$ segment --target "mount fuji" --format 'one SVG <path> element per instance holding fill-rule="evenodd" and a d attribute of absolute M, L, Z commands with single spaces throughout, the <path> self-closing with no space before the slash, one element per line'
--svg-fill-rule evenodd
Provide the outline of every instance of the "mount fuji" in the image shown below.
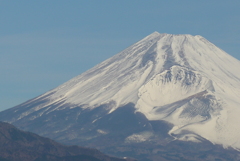
<path fill-rule="evenodd" d="M 135 156 L 144 154 L 153 156 L 161 152 L 159 146 L 169 145 L 174 142 L 198 145 L 207 144 L 212 146 L 219 145 L 230 149 L 240 150 L 240 61 L 232 57 L 201 36 L 162 34 L 155 32 L 119 53 L 78 76 L 36 98 L 4 111 L 0 113 L 0 120 L 10 123 L 26 131 L 30 131 L 66 144 L 75 144 L 97 148 L 110 154 L 123 155 L 131 155 L 129 151 L 134 151 Z M 151 152 L 144 152 L 143 147 L 153 148 Z M 128 149 L 131 145 L 132 149 Z"/>

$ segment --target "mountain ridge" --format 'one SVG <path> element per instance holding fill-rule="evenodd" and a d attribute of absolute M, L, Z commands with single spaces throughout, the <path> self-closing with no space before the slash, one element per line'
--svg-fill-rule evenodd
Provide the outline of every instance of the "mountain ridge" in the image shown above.
<path fill-rule="evenodd" d="M 98 161 L 102 160 L 109 161 L 125 161 L 128 159 L 123 159 L 111 157 L 108 156 L 95 149 L 85 148 L 77 146 L 68 146 L 62 145 L 54 141 L 47 138 L 44 138 L 32 133 L 19 130 L 12 125 L 8 124 L 9 123 L 0 122 L 0 160 L 13 161 L 38 161 L 42 160 L 49 161 L 58 161 L 73 160 Z"/>

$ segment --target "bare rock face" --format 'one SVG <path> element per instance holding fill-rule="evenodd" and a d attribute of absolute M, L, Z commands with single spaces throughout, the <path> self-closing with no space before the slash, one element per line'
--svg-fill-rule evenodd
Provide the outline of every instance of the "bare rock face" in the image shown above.
<path fill-rule="evenodd" d="M 217 159 L 226 157 L 219 154 L 224 152 L 227 159 L 232 158 L 236 159 L 237 152 L 231 152 L 240 149 L 240 98 L 240 62 L 211 43 L 201 36 L 161 34 L 155 32 L 98 65 L 52 90 L 40 96 L 0 113 L 0 120 L 11 123 L 21 129 L 33 132 L 69 145 L 76 144 L 82 146 L 93 147 L 105 152 L 123 157 L 128 156 L 153 160 L 157 160 L 163 156 L 174 153 L 175 157 L 186 156 L 182 158 L 195 160 L 208 157 Z M 194 156 L 184 150 L 187 146 L 196 147 L 198 153 Z M 203 151 L 205 146 L 215 155 Z M 226 151 L 222 147 L 232 149 Z M 182 150 L 180 145 L 185 145 Z M 173 153 L 170 149 L 176 149 Z M 190 153 L 195 153 L 190 149 Z"/>

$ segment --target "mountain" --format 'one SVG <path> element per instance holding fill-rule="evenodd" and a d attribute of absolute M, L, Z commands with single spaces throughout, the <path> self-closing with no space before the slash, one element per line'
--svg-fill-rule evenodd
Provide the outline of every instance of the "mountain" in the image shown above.
<path fill-rule="evenodd" d="M 94 147 L 110 154 L 116 154 L 120 156 L 137 156 L 139 160 L 144 157 L 154 161 L 153 155 L 157 157 L 165 150 L 162 146 L 179 147 L 183 144 L 199 147 L 207 147 L 215 151 L 219 144 L 225 148 L 240 150 L 240 77 L 240 61 L 232 57 L 201 36 L 161 34 L 154 32 L 116 55 L 54 89 L 40 96 L 0 113 L 0 120 L 9 122 L 24 130 L 30 131 L 66 144 L 77 144 L 83 146 Z M 200 155 L 204 152 L 204 148 L 197 148 Z M 188 155 L 184 151 L 180 152 L 178 148 L 179 154 Z M 215 153 L 221 155 L 224 150 Z M 143 147 L 149 147 L 150 151 Z M 207 156 L 212 154 L 203 154 Z"/>
<path fill-rule="evenodd" d="M 77 160 L 86 161 L 127 161 L 127 159 L 121 159 L 107 156 L 95 149 L 92 149 L 75 146 L 65 146 L 54 141 L 37 135 L 29 132 L 25 132 L 18 129 L 12 125 L 8 124 L 9 123 L 0 122 L 0 160 L 3 161 L 69 161 L 69 160 L 73 161 Z"/>

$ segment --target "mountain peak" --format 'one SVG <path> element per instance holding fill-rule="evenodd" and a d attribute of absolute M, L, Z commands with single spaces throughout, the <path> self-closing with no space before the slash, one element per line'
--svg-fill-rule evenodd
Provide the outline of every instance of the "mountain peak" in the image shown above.
<path fill-rule="evenodd" d="M 160 33 L 156 31 L 151 34 L 147 36 L 153 35 L 151 36 L 160 36 L 160 35 L 164 36 L 177 37 L 182 37 L 180 36 L 187 37 L 197 37 L 204 38 L 200 35 L 196 35 L 186 34 L 174 34 L 164 33 Z"/>
<path fill-rule="evenodd" d="M 107 135 L 111 130 L 102 129 L 102 124 L 111 120 L 113 116 L 119 118 L 118 114 L 119 110 L 123 116 L 122 107 L 127 107 L 131 115 L 138 114 L 139 117 L 150 122 L 159 121 L 165 121 L 172 125 L 170 130 L 168 130 L 168 135 L 179 140 L 199 142 L 199 137 L 205 138 L 215 144 L 220 144 L 240 149 L 240 136 L 239 125 L 240 103 L 239 99 L 240 91 L 240 77 L 239 72 L 240 66 L 240 62 L 229 55 L 201 36 L 164 34 L 154 32 L 126 49 L 56 88 L 36 98 L 4 112 L 0 113 L 0 118 L 5 121 L 18 124 L 25 128 L 26 126 L 30 130 L 36 128 L 31 122 L 35 121 L 39 124 L 43 124 L 44 134 L 54 136 L 58 138 L 70 138 L 70 140 L 79 140 L 81 129 L 87 133 L 89 127 L 96 126 L 96 133 L 91 133 L 93 136 L 85 138 L 94 138 L 100 135 Z M 127 137 L 125 141 L 136 141 L 151 140 L 152 136 L 159 135 L 151 131 L 146 132 L 144 127 L 154 127 L 136 123 L 142 128 L 142 133 L 133 133 Z M 60 112 L 65 117 L 64 128 L 56 129 L 56 127 L 51 127 L 52 124 L 61 125 L 61 120 L 55 119 Z M 80 127 L 73 130 L 76 134 L 68 134 L 68 129 L 73 127 Z M 50 121 L 55 122 L 50 124 L 47 130 L 45 125 Z M 38 133 L 42 133 L 41 129 L 35 129 Z M 81 124 L 87 121 L 87 125 Z M 46 119 L 39 122 L 42 118 Z M 87 132 L 83 129 L 88 129 Z"/>
<path fill-rule="evenodd" d="M 160 33 L 156 31 L 155 31 L 151 34 L 149 35 L 160 35 Z"/>
<path fill-rule="evenodd" d="M 186 34 L 179 35 L 167 34 L 162 34 L 155 32 L 126 49 L 82 74 L 65 83 L 57 88 L 43 95 L 44 97 L 50 93 L 55 93 L 49 98 L 52 100 L 64 100 L 64 102 L 79 105 L 86 105 L 92 107 L 96 107 L 102 104 L 114 101 L 116 106 L 123 105 L 130 102 L 137 103 L 139 100 L 139 89 L 157 76 L 165 72 L 171 72 L 172 68 L 181 71 L 191 70 L 196 74 L 201 74 L 203 78 L 209 78 L 210 80 L 221 81 L 222 78 L 231 76 L 237 82 L 240 78 L 238 71 L 233 69 L 233 64 L 240 67 L 239 62 L 209 42 L 201 36 L 194 36 Z M 212 63 L 208 63 L 210 59 Z"/>

